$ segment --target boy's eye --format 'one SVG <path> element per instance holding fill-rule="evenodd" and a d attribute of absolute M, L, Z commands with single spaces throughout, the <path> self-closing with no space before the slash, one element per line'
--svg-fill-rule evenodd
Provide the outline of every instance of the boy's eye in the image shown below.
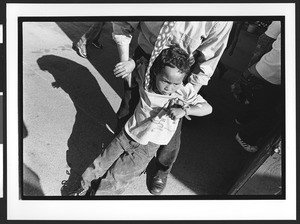
<path fill-rule="evenodd" d="M 181 83 L 173 83 L 173 85 L 177 86 L 181 85 Z"/>

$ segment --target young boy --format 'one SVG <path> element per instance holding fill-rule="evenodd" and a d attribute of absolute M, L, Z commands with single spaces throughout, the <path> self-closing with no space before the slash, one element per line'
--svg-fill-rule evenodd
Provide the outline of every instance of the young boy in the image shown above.
<path fill-rule="evenodd" d="M 189 56 L 186 52 L 176 45 L 163 50 L 154 62 L 151 68 L 149 84 L 148 88 L 144 88 L 145 80 L 145 74 L 147 66 L 146 61 L 142 59 L 137 62 L 136 71 L 136 80 L 139 86 L 140 100 L 133 115 L 127 122 L 124 128 L 114 140 L 110 144 L 94 161 L 82 175 L 82 187 L 75 195 L 84 195 L 91 186 L 91 182 L 101 177 L 101 181 L 98 190 L 107 191 L 112 194 L 121 193 L 130 182 L 144 171 L 150 161 L 154 157 L 159 146 L 168 144 L 176 129 L 180 118 L 191 115 L 196 116 L 204 116 L 212 113 L 212 107 L 199 95 L 194 91 L 192 84 L 183 85 L 183 81 L 190 71 Z M 133 60 L 122 62 L 116 65 L 115 73 L 118 73 L 119 68 L 123 69 L 125 67 L 133 70 L 135 66 Z"/>

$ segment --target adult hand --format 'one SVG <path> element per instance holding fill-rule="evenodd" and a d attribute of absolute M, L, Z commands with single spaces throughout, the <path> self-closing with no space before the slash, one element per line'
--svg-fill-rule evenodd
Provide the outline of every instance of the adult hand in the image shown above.
<path fill-rule="evenodd" d="M 135 67 L 135 63 L 133 59 L 129 59 L 128 61 L 125 61 L 117 63 L 113 71 L 115 76 L 118 77 L 124 78 L 131 74 L 131 73 L 134 69 Z"/>
<path fill-rule="evenodd" d="M 181 107 L 185 105 L 184 101 L 183 101 L 178 98 L 175 98 L 171 99 L 169 103 L 168 108 L 175 107 Z"/>
<path fill-rule="evenodd" d="M 174 120 L 180 119 L 180 118 L 184 117 L 186 112 L 185 111 L 182 107 L 172 107 L 171 109 L 170 107 L 167 113 L 170 118 Z"/>

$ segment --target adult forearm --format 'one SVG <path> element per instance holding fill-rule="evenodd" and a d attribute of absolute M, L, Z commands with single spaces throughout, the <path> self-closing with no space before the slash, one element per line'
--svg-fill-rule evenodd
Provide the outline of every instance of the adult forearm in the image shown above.
<path fill-rule="evenodd" d="M 119 55 L 119 59 L 122 63 L 124 61 L 128 61 L 129 59 L 129 45 L 125 44 L 127 45 L 117 45 L 118 53 Z"/>
<path fill-rule="evenodd" d="M 196 93 L 199 92 L 199 91 L 203 85 L 206 85 L 209 79 L 209 77 L 208 77 L 203 74 L 196 74 L 192 73 L 192 74 L 189 78 L 189 83 L 191 83 Z"/>
<path fill-rule="evenodd" d="M 217 22 L 213 27 L 207 37 L 197 49 L 195 56 L 194 54 L 195 59 L 195 63 L 192 69 L 192 74 L 189 78 L 190 83 L 194 85 L 196 90 L 201 88 L 202 85 L 207 85 L 216 68 L 221 57 L 226 47 L 228 39 L 232 26 L 232 22 Z"/>
<path fill-rule="evenodd" d="M 190 107 L 186 109 L 186 115 L 191 116 L 205 116 L 211 113 L 212 113 L 212 107 L 207 103 L 205 103 L 200 106 L 190 106 Z"/>
<path fill-rule="evenodd" d="M 117 45 L 118 52 L 119 54 L 119 58 L 120 62 L 128 61 L 129 59 L 129 45 L 125 44 L 123 45 Z M 131 87 L 131 73 L 128 74 L 128 75 L 123 78 L 128 82 L 129 87 Z"/>
<path fill-rule="evenodd" d="M 207 85 L 210 78 L 213 73 L 212 70 L 212 66 L 214 66 L 215 65 L 207 61 L 203 62 L 201 62 L 199 57 L 197 57 L 196 56 L 194 65 L 192 67 L 192 71 L 190 75 L 188 80 L 193 86 L 196 92 L 198 92 L 203 85 Z"/>

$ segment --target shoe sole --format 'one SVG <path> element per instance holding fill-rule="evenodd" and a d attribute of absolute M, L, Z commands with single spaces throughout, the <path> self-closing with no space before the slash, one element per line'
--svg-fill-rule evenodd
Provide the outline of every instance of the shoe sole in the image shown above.
<path fill-rule="evenodd" d="M 242 147 L 245 151 L 252 153 L 254 153 L 258 151 L 257 147 L 256 149 L 248 149 L 244 146 L 241 137 L 240 139 L 238 132 L 236 136 L 237 137 L 235 137 L 237 141 Z"/>
<path fill-rule="evenodd" d="M 84 58 L 87 58 L 87 54 L 85 54 L 79 46 L 75 44 L 73 47 L 73 48 L 77 53 L 78 55 Z"/>

